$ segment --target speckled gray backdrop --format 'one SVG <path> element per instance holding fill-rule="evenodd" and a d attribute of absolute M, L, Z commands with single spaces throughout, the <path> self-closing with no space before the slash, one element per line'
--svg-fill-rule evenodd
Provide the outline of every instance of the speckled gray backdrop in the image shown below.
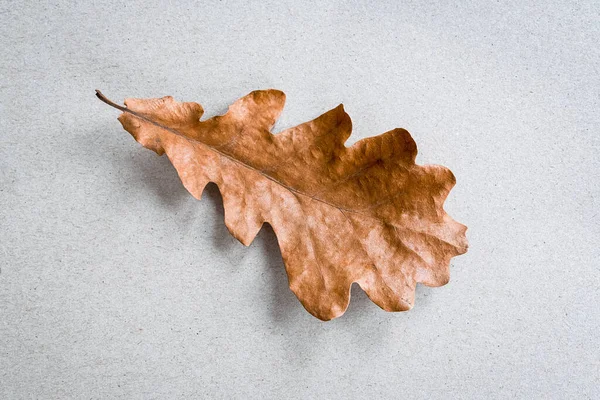
<path fill-rule="evenodd" d="M 251 2 L 49 2 L 1 0 L 0 11 L 0 399 L 43 398 L 223 398 L 228 399 L 447 398 L 600 398 L 599 312 L 600 86 L 600 5 L 597 1 L 485 2 Z M 213 186 L 199 203 L 184 190 L 168 160 L 140 147 L 119 125 L 116 112 L 93 97 L 96 87 L 112 98 L 173 96 L 177 99 L 201 102 L 209 116 L 224 112 L 228 104 L 251 90 L 272 87 L 286 91 L 288 101 L 276 131 L 306 121 L 342 102 L 353 119 L 354 131 L 349 143 L 397 127 L 408 128 L 420 146 L 419 163 L 440 163 L 452 169 L 459 180 L 446 205 L 450 215 L 469 226 L 470 252 L 453 260 L 451 283 L 439 289 L 418 287 L 416 306 L 408 313 L 389 314 L 374 306 L 356 286 L 346 315 L 326 324 L 307 314 L 289 290 L 273 232 L 265 229 L 248 249 L 232 239 L 224 226 L 220 196 Z"/>

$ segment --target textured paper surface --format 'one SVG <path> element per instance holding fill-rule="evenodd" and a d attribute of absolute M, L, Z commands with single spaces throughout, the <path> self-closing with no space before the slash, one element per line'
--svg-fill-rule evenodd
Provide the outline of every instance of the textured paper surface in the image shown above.
<path fill-rule="evenodd" d="M 343 2 L 316 5 L 275 2 L 187 5 L 135 1 L 123 3 L 37 4 L 1 3 L 0 135 L 0 398 L 366 398 L 599 398 L 599 388 L 599 189 L 600 153 L 598 5 L 591 2 L 493 3 L 414 4 Z M 354 286 L 351 306 L 343 317 L 324 324 L 306 313 L 287 287 L 284 268 L 272 232 L 262 232 L 249 249 L 238 243 L 224 227 L 221 201 L 213 186 L 200 203 L 186 193 L 169 162 L 138 146 L 94 95 L 95 88 L 108 88 L 113 98 L 171 95 L 205 104 L 207 116 L 221 114 L 232 101 L 256 88 L 275 87 L 285 90 L 288 100 L 275 132 L 312 118 L 342 102 L 353 119 L 356 140 L 400 126 L 411 132 L 420 149 L 418 164 L 437 163 L 449 167 L 459 180 L 445 204 L 449 214 L 469 227 L 470 252 L 453 260 L 450 283 L 440 289 L 417 287 L 415 306 L 409 313 L 384 313 Z"/>

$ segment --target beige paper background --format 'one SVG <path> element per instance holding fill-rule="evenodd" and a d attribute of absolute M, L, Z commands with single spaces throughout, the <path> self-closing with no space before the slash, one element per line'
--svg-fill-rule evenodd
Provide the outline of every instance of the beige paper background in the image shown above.
<path fill-rule="evenodd" d="M 600 398 L 600 206 L 600 61 L 599 2 L 543 1 L 531 6 L 520 2 L 205 2 L 0 2 L 0 398 L 238 398 L 242 399 L 483 398 Z M 440 163 L 452 169 L 459 180 L 445 207 L 453 217 L 469 226 L 470 252 L 453 260 L 451 282 L 443 288 L 418 288 L 415 308 L 408 313 L 388 314 L 375 307 L 356 286 L 350 308 L 342 318 L 324 324 L 306 313 L 290 291 L 272 230 L 263 231 L 248 249 L 232 239 L 222 222 L 222 204 L 213 186 L 200 203 L 187 194 L 167 160 L 141 148 L 116 122 L 117 113 L 93 97 L 97 87 L 119 102 L 126 96 L 151 97 L 166 95 L 203 104 L 209 116 L 225 111 L 228 104 L 251 90 L 272 87 L 286 91 L 288 102 L 276 131 L 306 121 L 343 102 L 355 125 L 349 143 L 399 126 L 411 131 L 420 149 L 418 163 Z"/>

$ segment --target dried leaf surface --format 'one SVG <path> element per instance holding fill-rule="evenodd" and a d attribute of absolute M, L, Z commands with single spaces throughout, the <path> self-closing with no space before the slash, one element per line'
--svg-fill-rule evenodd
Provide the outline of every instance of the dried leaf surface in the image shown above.
<path fill-rule="evenodd" d="M 178 103 L 169 97 L 157 99 L 126 99 L 126 108 L 114 104 L 98 93 L 102 100 L 123 111 L 119 118 L 123 126 L 143 146 L 160 154 L 167 154 L 188 191 L 199 200 L 208 182 L 217 183 L 223 199 L 226 225 L 233 236 L 247 246 L 251 243 L 265 222 L 271 224 L 277 237 L 287 272 L 290 287 L 307 310 L 319 319 L 328 320 L 342 315 L 349 304 L 351 284 L 356 281 L 374 303 L 389 311 L 405 311 L 413 306 L 416 282 L 431 286 L 442 286 L 449 281 L 449 262 L 451 257 L 467 252 L 466 226 L 453 220 L 443 209 L 443 203 L 456 180 L 446 167 L 431 165 L 415 165 L 417 146 L 405 129 L 397 129 L 359 141 L 349 148 L 344 145 L 351 133 L 351 121 L 341 105 L 312 120 L 274 135 L 269 132 L 284 107 L 285 94 L 277 90 L 262 90 L 251 93 L 232 104 L 226 114 L 202 121 L 203 107 L 195 102 Z"/>

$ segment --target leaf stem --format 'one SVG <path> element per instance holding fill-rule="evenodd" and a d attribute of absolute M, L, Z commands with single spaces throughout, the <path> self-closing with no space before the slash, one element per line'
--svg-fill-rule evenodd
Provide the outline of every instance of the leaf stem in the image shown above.
<path fill-rule="evenodd" d="M 126 112 L 131 111 L 126 109 L 126 107 L 120 105 L 113 102 L 106 97 L 100 90 L 96 89 L 95 91 L 98 98 L 99 99 L 103 102 L 113 107 L 122 111 Z"/>

